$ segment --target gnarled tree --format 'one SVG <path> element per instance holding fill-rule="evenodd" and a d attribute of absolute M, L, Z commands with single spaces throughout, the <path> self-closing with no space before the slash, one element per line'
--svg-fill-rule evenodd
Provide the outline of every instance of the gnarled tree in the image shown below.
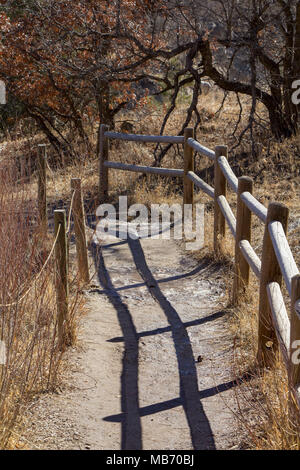
<path fill-rule="evenodd" d="M 248 129 L 252 132 L 256 117 L 257 102 L 263 103 L 269 114 L 269 123 L 272 134 L 278 139 L 291 136 L 297 132 L 299 121 L 298 107 L 291 100 L 293 81 L 300 78 L 300 2 L 280 0 L 167 0 L 77 0 L 40 0 L 20 1 L 8 0 L 0 10 L 1 45 L 0 58 L 0 78 L 5 79 L 9 91 L 38 123 L 55 147 L 73 146 L 65 130 L 71 130 L 72 139 L 77 135 L 90 146 L 86 122 L 97 119 L 113 127 L 115 115 L 135 98 L 136 84 L 146 78 L 156 82 L 160 88 L 157 93 L 172 92 L 171 104 L 162 123 L 161 133 L 175 108 L 179 89 L 188 84 L 193 86 L 193 95 L 182 130 L 195 115 L 197 127 L 200 121 L 197 105 L 201 88 L 201 78 L 207 76 L 223 90 L 247 95 L 252 98 Z M 168 149 L 167 146 L 155 160 L 158 165 Z M 174 57 L 178 66 L 174 70 Z"/>

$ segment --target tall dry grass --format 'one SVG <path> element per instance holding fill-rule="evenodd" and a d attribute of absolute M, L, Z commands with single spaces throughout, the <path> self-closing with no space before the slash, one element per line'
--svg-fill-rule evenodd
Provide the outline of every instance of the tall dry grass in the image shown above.
<path fill-rule="evenodd" d="M 245 437 L 242 444 L 246 448 L 261 450 L 300 450 L 300 439 L 299 420 L 291 418 L 289 411 L 289 385 L 287 369 L 279 350 L 274 354 L 274 366 L 271 368 L 259 369 L 256 364 L 258 321 L 257 313 L 258 309 L 258 282 L 252 278 L 249 288 L 240 306 L 228 309 L 229 317 L 229 327 L 234 338 L 234 354 L 233 371 L 240 385 L 235 390 L 235 396 L 239 411 L 236 416 Z M 299 415 L 300 409 L 295 413 Z"/>
<path fill-rule="evenodd" d="M 33 188 L 18 181 L 14 159 L 5 159 L 0 162 L 0 339 L 2 343 L 2 365 L 0 365 L 0 448 L 10 447 L 14 434 L 14 425 L 29 401 L 35 394 L 55 389 L 58 380 L 62 354 L 58 343 L 56 297 L 55 290 L 55 265 L 53 256 L 46 262 L 53 243 L 53 235 L 44 235 L 39 226 L 35 204 L 36 192 L 32 193 Z M 77 299 L 75 290 L 71 296 L 70 327 L 74 326 Z"/>

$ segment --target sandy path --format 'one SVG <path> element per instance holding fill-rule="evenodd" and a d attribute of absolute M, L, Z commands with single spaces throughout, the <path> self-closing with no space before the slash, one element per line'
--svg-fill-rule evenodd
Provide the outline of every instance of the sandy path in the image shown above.
<path fill-rule="evenodd" d="M 32 448 L 57 449 L 230 449 L 239 442 L 233 415 L 229 408 L 235 408 L 231 378 L 232 344 L 225 326 L 226 318 L 222 310 L 224 295 L 221 276 L 217 269 L 197 262 L 187 256 L 174 241 L 161 240 L 136 240 L 122 241 L 111 236 L 103 247 L 93 245 L 91 252 L 97 267 L 98 286 L 87 293 L 89 313 L 83 318 L 78 347 L 68 353 L 69 372 L 61 393 L 43 396 L 31 405 L 27 413 L 28 423 L 26 437 Z"/>

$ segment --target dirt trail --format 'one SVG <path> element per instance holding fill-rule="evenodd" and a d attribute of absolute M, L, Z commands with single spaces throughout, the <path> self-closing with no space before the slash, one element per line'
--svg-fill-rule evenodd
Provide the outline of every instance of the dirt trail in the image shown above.
<path fill-rule="evenodd" d="M 87 293 L 89 313 L 82 319 L 78 347 L 68 353 L 69 369 L 61 393 L 41 396 L 27 411 L 28 426 L 25 438 L 32 448 L 57 449 L 228 449 L 238 445 L 239 439 L 233 414 L 230 410 L 235 408 L 233 396 L 234 384 L 231 380 L 232 343 L 225 325 L 223 279 L 217 269 L 197 262 L 186 255 L 174 241 L 149 239 L 124 241 L 110 236 L 101 249 L 95 243 L 90 250 L 97 268 L 98 286 Z"/>

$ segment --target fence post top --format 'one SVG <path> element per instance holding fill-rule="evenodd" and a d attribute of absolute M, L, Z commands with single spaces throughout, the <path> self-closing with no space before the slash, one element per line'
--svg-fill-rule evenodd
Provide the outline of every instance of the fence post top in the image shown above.
<path fill-rule="evenodd" d="M 216 146 L 215 147 L 215 154 L 216 158 L 219 158 L 221 156 L 225 156 L 227 159 L 228 153 L 228 146 L 226 145 L 218 145 Z"/>
<path fill-rule="evenodd" d="M 38 149 L 38 154 L 42 157 L 46 158 L 47 156 L 47 149 L 49 146 L 49 144 L 39 144 L 37 145 Z"/>
<path fill-rule="evenodd" d="M 219 146 L 218 150 L 216 152 L 216 147 L 215 149 L 215 153 L 216 155 L 219 151 L 218 158 L 227 160 L 227 156 L 226 156 L 224 155 L 226 152 L 226 155 L 228 154 L 227 153 L 226 148 L 225 150 L 224 146 Z M 227 162 L 230 167 L 228 160 Z"/>
<path fill-rule="evenodd" d="M 238 177 L 238 182 L 246 182 L 253 183 L 253 178 L 252 178 L 248 176 L 242 176 Z"/>
<path fill-rule="evenodd" d="M 71 178 L 71 185 L 78 186 L 81 184 L 81 178 Z"/>
<path fill-rule="evenodd" d="M 270 222 L 276 221 L 281 223 L 283 227 L 285 232 L 287 231 L 287 227 L 289 214 L 289 210 L 288 207 L 283 204 L 279 202 L 270 202 L 268 207 L 267 214 L 267 218 L 266 222 L 267 226 Z"/>
<path fill-rule="evenodd" d="M 60 215 L 63 214 L 65 215 L 66 214 L 66 210 L 64 209 L 56 209 L 55 211 L 54 209 L 54 214 Z"/>
<path fill-rule="evenodd" d="M 277 216 L 278 217 L 281 219 L 282 216 L 289 213 L 289 210 L 287 206 L 280 202 L 272 201 L 271 201 L 268 206 L 268 216 L 269 214 L 272 218 L 272 220 L 277 220 Z"/>
<path fill-rule="evenodd" d="M 185 128 L 184 131 L 184 135 L 186 139 L 194 136 L 194 129 L 192 128 Z"/>
<path fill-rule="evenodd" d="M 238 178 L 238 194 L 240 195 L 245 192 L 250 192 L 248 193 L 252 194 L 253 188 L 253 179 L 247 176 L 242 176 Z"/>

